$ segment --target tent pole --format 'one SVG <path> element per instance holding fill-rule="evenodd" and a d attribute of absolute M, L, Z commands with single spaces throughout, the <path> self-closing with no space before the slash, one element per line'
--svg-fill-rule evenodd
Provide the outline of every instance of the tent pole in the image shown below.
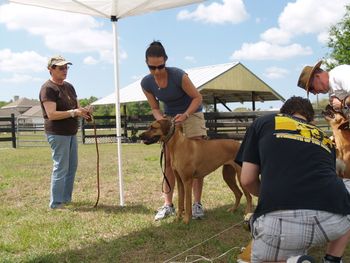
<path fill-rule="evenodd" d="M 114 42 L 114 74 L 115 92 L 116 96 L 115 100 L 116 116 L 116 121 L 117 143 L 118 165 L 119 184 L 120 200 L 120 205 L 124 207 L 124 198 L 123 179 L 122 170 L 121 137 L 121 120 L 120 115 L 119 82 L 119 70 L 118 47 L 117 23 L 118 19 L 114 16 L 111 17 L 111 18 L 113 30 Z"/>

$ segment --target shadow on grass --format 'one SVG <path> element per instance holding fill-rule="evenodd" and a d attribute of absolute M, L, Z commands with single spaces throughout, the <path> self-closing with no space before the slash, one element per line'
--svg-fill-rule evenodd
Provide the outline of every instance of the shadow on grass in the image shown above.
<path fill-rule="evenodd" d="M 236 262 L 235 258 L 239 252 L 241 247 L 247 244 L 250 238 L 250 234 L 242 228 L 241 223 L 243 216 L 243 211 L 240 210 L 233 214 L 226 211 L 230 206 L 225 206 L 206 211 L 206 215 L 204 219 L 200 220 L 192 220 L 188 226 L 175 220 L 174 216 L 161 221 L 152 223 L 152 226 L 131 234 L 114 239 L 108 240 L 97 240 L 93 243 L 87 244 L 80 249 L 68 249 L 61 253 L 50 253 L 33 257 L 26 262 L 36 263 L 41 262 L 120 262 L 162 262 L 172 259 L 170 262 L 185 262 L 186 256 L 193 255 L 200 255 L 207 258 L 214 258 L 227 252 L 222 258 L 215 260 L 215 262 Z M 142 213 L 146 213 L 151 214 L 149 210 L 141 205 L 122 207 L 116 207 L 101 205 L 96 208 L 86 205 L 81 204 L 81 206 L 74 205 L 73 210 L 83 212 L 97 210 L 103 210 L 109 213 L 117 214 L 126 211 L 137 214 Z M 129 220 L 134 220 L 132 215 Z M 207 261 L 195 261 L 198 262 L 209 262 Z M 194 257 L 191 261 L 198 258 Z"/>
<path fill-rule="evenodd" d="M 97 205 L 97 207 L 94 207 L 94 205 L 95 204 L 78 202 L 71 205 L 68 209 L 79 212 L 95 212 L 93 211 L 99 212 L 103 211 L 107 213 L 113 214 L 117 214 L 127 212 L 133 214 L 148 214 L 153 212 L 154 211 L 142 205 L 130 205 L 122 207 L 120 206 L 106 205 L 102 203 Z"/>

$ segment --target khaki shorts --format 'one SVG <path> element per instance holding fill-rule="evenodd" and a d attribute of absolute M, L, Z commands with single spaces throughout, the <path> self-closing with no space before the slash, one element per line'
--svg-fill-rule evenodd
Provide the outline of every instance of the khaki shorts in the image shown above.
<path fill-rule="evenodd" d="M 197 112 L 192 114 L 191 114 L 188 119 L 185 120 L 183 124 L 183 132 L 185 136 L 189 138 L 199 136 L 206 136 L 207 134 L 206 128 L 205 125 L 205 121 L 203 112 Z"/>

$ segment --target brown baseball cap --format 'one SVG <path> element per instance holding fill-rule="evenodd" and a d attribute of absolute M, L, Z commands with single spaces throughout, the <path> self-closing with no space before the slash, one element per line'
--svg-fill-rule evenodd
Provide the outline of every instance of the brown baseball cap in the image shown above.
<path fill-rule="evenodd" d="M 72 63 L 71 62 L 66 60 L 66 59 L 59 55 L 57 56 L 51 57 L 48 62 L 48 68 L 49 68 L 55 65 L 56 66 L 63 66 L 67 64 L 72 65 Z"/>
<path fill-rule="evenodd" d="M 308 93 L 310 89 L 310 81 L 316 69 L 320 68 L 322 61 L 318 61 L 314 66 L 305 66 L 302 71 L 299 77 L 297 85 L 301 88 L 305 89 L 307 92 Z"/>

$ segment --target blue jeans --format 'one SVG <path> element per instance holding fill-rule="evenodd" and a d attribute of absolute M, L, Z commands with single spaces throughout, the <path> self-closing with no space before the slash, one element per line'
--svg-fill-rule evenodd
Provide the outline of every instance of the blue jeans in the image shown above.
<path fill-rule="evenodd" d="M 53 167 L 51 179 L 51 187 L 50 208 L 55 208 L 61 204 L 70 202 L 72 198 L 72 194 L 73 190 L 74 180 L 77 168 L 78 160 L 78 155 L 77 148 L 78 148 L 76 135 L 69 136 L 59 135 L 49 135 L 48 133 L 47 138 L 52 150 Z"/>

